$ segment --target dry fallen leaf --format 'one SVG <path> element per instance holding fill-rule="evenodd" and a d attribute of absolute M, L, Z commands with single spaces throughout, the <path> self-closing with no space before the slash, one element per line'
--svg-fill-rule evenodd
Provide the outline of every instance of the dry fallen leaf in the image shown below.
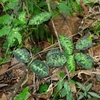
<path fill-rule="evenodd" d="M 11 66 L 12 66 L 18 63 L 18 60 L 16 58 L 12 58 L 11 61 Z"/>
<path fill-rule="evenodd" d="M 83 74 L 91 76 L 94 74 L 90 73 L 93 71 L 89 70 L 80 70 L 78 74 L 78 78 L 81 79 L 82 79 L 81 74 Z"/>
<path fill-rule="evenodd" d="M 2 47 L 0 47 L 0 57 L 3 57 L 2 51 Z"/>
<path fill-rule="evenodd" d="M 34 77 L 35 79 L 35 74 L 31 71 L 29 69 L 28 74 L 28 79 L 27 84 L 29 85 L 33 84 L 33 81 L 35 81 Z"/>
<path fill-rule="evenodd" d="M 94 85 L 93 83 L 92 90 L 93 91 L 97 93 L 99 93 L 100 96 L 100 81 L 98 84 L 97 81 Z"/>
<path fill-rule="evenodd" d="M 82 30 L 85 30 L 87 28 L 90 27 L 90 28 L 93 28 L 98 25 L 98 23 L 100 21 L 100 14 L 99 14 L 100 12 L 99 11 L 100 11 L 100 7 L 98 6 L 98 7 L 96 7 L 96 9 L 94 9 L 95 8 L 95 6 L 92 7 L 89 7 L 89 13 L 86 7 L 84 8 L 84 7 L 82 7 L 86 14 L 86 16 L 82 19 L 81 25 L 80 27 Z M 82 4 L 81 6 L 85 6 Z M 98 9 L 98 10 L 97 10 Z"/>
<path fill-rule="evenodd" d="M 68 83 L 70 84 L 71 92 L 76 93 L 76 87 L 74 83 Z"/>
<path fill-rule="evenodd" d="M 0 100 L 7 100 L 7 98 L 5 94 L 3 92 L 2 99 Z"/>
<path fill-rule="evenodd" d="M 3 64 L 0 68 L 0 75 L 5 72 L 6 72 L 7 68 L 8 70 L 9 65 L 7 64 Z"/>
<path fill-rule="evenodd" d="M 78 70 L 73 73 L 70 72 L 70 77 L 72 78 L 77 75 L 79 79 L 82 79 L 81 74 L 89 75 L 89 76 L 93 75 L 91 70 Z"/>
<path fill-rule="evenodd" d="M 29 50 L 33 48 L 32 47 L 29 37 L 28 37 L 24 39 L 24 43 L 25 47 Z"/>
<path fill-rule="evenodd" d="M 53 93 L 49 91 L 48 93 L 42 93 L 40 94 L 34 93 L 33 96 L 39 98 L 39 100 L 45 99 L 45 100 L 49 99 L 52 94 Z"/>
<path fill-rule="evenodd" d="M 93 61 L 97 63 L 100 62 L 100 45 L 98 45 L 91 47 L 88 51 L 90 56 L 95 60 Z"/>
<path fill-rule="evenodd" d="M 59 74 L 60 74 L 60 72 L 66 73 L 65 72 L 64 68 L 57 68 L 52 71 L 51 79 L 52 81 L 56 81 L 61 80 L 61 78 Z"/>
<path fill-rule="evenodd" d="M 88 7 L 86 6 L 85 5 L 83 1 L 84 0 L 80 0 L 80 6 L 81 6 L 83 11 L 83 15 L 87 15 L 88 13 Z"/>
<path fill-rule="evenodd" d="M 2 80 L 4 76 L 4 75 L 1 74 L 5 73 L 8 69 L 9 65 L 7 64 L 2 64 L 4 65 L 0 66 L 0 75 L 3 75 L 1 76 L 0 76 L 0 80 Z"/>
<path fill-rule="evenodd" d="M 55 17 L 54 19 L 53 17 L 53 21 L 56 29 L 58 33 L 58 35 L 63 34 L 71 38 L 73 37 L 70 37 L 78 31 L 78 29 L 80 21 L 81 20 L 77 17 L 72 16 L 68 16 L 68 15 L 63 13 L 63 14 L 60 15 Z M 49 27 L 51 32 L 55 35 L 55 33 L 53 29 L 52 23 L 50 21 L 48 25 Z"/>
<path fill-rule="evenodd" d="M 39 47 L 42 47 L 40 48 L 44 49 L 50 46 L 51 44 L 50 43 L 45 41 L 42 41 L 38 43 Z"/>
<path fill-rule="evenodd" d="M 27 100 L 35 100 L 35 97 L 34 99 L 31 95 Z"/>

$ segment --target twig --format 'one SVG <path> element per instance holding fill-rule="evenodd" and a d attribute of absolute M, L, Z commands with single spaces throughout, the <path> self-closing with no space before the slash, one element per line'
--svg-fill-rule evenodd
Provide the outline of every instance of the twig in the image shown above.
<path fill-rule="evenodd" d="M 69 81 L 71 79 L 70 76 L 69 72 L 70 73 L 68 70 L 68 69 L 66 65 L 64 66 L 66 71 L 66 72 L 68 76 Z"/>
<path fill-rule="evenodd" d="M 27 17 L 30 18 L 30 14 L 26 3 L 28 1 L 24 1 L 23 3 L 23 7 L 26 11 L 27 13 Z"/>
<path fill-rule="evenodd" d="M 51 18 L 51 21 L 54 31 L 56 35 L 59 47 L 61 52 L 62 52 L 62 49 L 60 43 L 58 34 L 53 21 Z M 49 0 L 46 0 L 49 12 L 51 12 L 51 10 Z"/>
<path fill-rule="evenodd" d="M 37 54 L 33 55 L 33 57 L 31 58 L 30 64 L 34 59 L 37 59 L 39 57 L 39 55 L 43 55 L 44 54 L 44 52 L 46 52 L 49 51 L 50 48 L 53 48 L 58 46 L 58 42 L 55 43 L 56 43 L 48 47 L 43 50 L 37 53 Z M 21 62 L 19 62 L 15 64 L 10 66 L 10 67 L 12 67 L 2 73 L 2 74 L 0 74 L 1 77 L 3 74 L 5 74 L 6 72 L 8 72 L 14 69 L 14 68 L 19 68 L 20 66 L 25 66 L 25 65 L 20 65 L 21 64 Z M 42 54 L 41 54 L 42 53 Z M 19 66 L 20 65 L 20 66 Z"/>
<path fill-rule="evenodd" d="M 61 46 L 60 43 L 58 34 L 53 21 L 51 18 L 51 22 L 55 33 L 57 38 L 59 47 L 61 52 L 63 51 Z M 48 7 L 49 12 L 51 12 L 51 10 L 49 0 L 46 0 Z M 66 70 L 68 77 L 69 80 L 70 78 L 69 73 L 67 68 L 66 66 Z"/>
<path fill-rule="evenodd" d="M 6 71 L 5 71 L 2 73 L 0 75 L 1 76 L 7 72 L 8 72 L 17 67 L 17 68 L 21 66 L 17 66 L 20 65 L 20 62 L 17 63 L 13 65 L 9 67 L 12 67 L 10 68 Z"/>
<path fill-rule="evenodd" d="M 31 61 L 29 62 L 28 67 L 32 62 L 34 59 L 37 59 L 39 57 L 39 54 L 43 55 L 43 53 L 49 51 L 49 49 L 58 46 L 58 42 L 57 42 L 54 44 L 44 49 L 45 49 L 32 56 Z M 42 54 L 41 54 L 42 53 Z"/>

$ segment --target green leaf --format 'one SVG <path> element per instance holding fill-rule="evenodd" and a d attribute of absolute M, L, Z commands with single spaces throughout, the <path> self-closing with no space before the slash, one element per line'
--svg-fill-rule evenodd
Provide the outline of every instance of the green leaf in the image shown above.
<path fill-rule="evenodd" d="M 83 3 L 86 5 L 91 3 L 94 4 L 97 2 L 99 3 L 99 0 L 83 0 Z M 77 3 L 80 4 L 80 0 L 76 0 Z"/>
<path fill-rule="evenodd" d="M 51 67 L 61 67 L 65 64 L 66 60 L 66 58 L 63 53 L 62 53 L 58 51 L 59 50 L 55 51 L 55 48 L 54 51 L 52 50 L 47 53 L 46 59 L 46 63 Z"/>
<path fill-rule="evenodd" d="M 87 98 L 91 98 L 90 99 L 92 98 L 88 93 Z"/>
<path fill-rule="evenodd" d="M 67 57 L 67 61 L 66 64 L 68 68 L 71 72 L 74 72 L 76 67 L 75 66 L 75 62 L 74 55 L 70 55 Z"/>
<path fill-rule="evenodd" d="M 41 84 L 39 88 L 39 93 L 42 93 L 47 91 L 48 89 L 48 85 L 46 84 Z"/>
<path fill-rule="evenodd" d="M 39 7 L 45 7 L 43 6 L 47 7 L 47 3 L 44 1 L 42 1 L 37 4 Z"/>
<path fill-rule="evenodd" d="M 13 19 L 13 15 L 6 14 L 6 15 L 1 16 L 0 19 L 0 24 L 5 24 L 3 25 L 7 24 L 5 25 L 10 25 Z"/>
<path fill-rule="evenodd" d="M 76 43 L 76 49 L 79 50 L 86 50 L 92 46 L 93 46 L 93 45 L 92 41 L 87 38 L 84 38 L 80 39 L 80 41 Z"/>
<path fill-rule="evenodd" d="M 1 29 L 0 30 L 0 37 L 2 37 L 6 35 L 10 35 L 9 34 L 11 27 L 10 26 L 6 26 L 6 25 Z"/>
<path fill-rule="evenodd" d="M 19 20 L 24 24 L 26 24 L 26 12 L 24 11 L 25 12 L 21 12 L 18 17 Z"/>
<path fill-rule="evenodd" d="M 29 98 L 29 94 L 28 89 L 30 88 L 26 87 L 18 96 L 13 99 L 16 100 L 27 100 L 28 96 Z"/>
<path fill-rule="evenodd" d="M 87 92 L 91 89 L 92 85 L 92 83 L 88 84 L 85 88 L 85 89 Z"/>
<path fill-rule="evenodd" d="M 65 97 L 67 95 L 67 91 L 64 87 L 61 91 L 61 97 Z"/>
<path fill-rule="evenodd" d="M 19 62 L 28 63 L 30 59 L 30 55 L 28 51 L 25 49 L 17 49 L 13 51 L 14 56 Z"/>
<path fill-rule="evenodd" d="M 51 13 L 47 12 L 41 12 L 41 13 L 31 18 L 29 22 L 29 25 L 38 25 L 43 23 L 44 22 L 49 20 L 51 16 Z"/>
<path fill-rule="evenodd" d="M 88 92 L 88 94 L 89 94 L 93 97 L 100 98 L 100 97 L 97 93 L 93 92 Z"/>
<path fill-rule="evenodd" d="M 98 98 L 92 97 L 88 99 L 86 100 L 98 100 Z"/>
<path fill-rule="evenodd" d="M 85 86 L 82 84 L 78 82 L 76 82 L 76 83 L 78 87 L 79 88 L 81 88 L 84 92 L 85 90 Z"/>
<path fill-rule="evenodd" d="M 82 10 L 82 9 L 79 4 L 75 1 L 76 2 L 72 2 L 71 4 L 72 8 L 77 14 L 81 14 Z"/>
<path fill-rule="evenodd" d="M 86 90 L 84 90 L 84 96 L 87 97 L 87 95 L 88 95 Z"/>
<path fill-rule="evenodd" d="M 65 82 L 64 83 L 64 88 L 67 90 L 67 94 L 69 94 L 70 90 L 70 86 L 67 81 Z"/>
<path fill-rule="evenodd" d="M 62 35 L 61 35 L 59 37 L 61 45 L 66 55 L 66 57 L 71 54 L 72 54 L 74 49 L 74 45 L 72 41 L 66 36 Z"/>
<path fill-rule="evenodd" d="M 94 60 L 92 59 L 93 58 L 88 55 L 81 53 L 76 53 L 75 55 L 75 59 L 79 65 L 80 65 L 84 68 L 89 70 L 90 69 L 94 66 Z"/>
<path fill-rule="evenodd" d="M 60 50 L 58 48 L 54 48 L 52 49 L 48 52 L 46 56 L 48 57 L 53 54 L 60 53 Z"/>
<path fill-rule="evenodd" d="M 71 91 L 67 94 L 66 99 L 67 100 L 73 100 L 73 96 Z"/>
<path fill-rule="evenodd" d="M 0 55 L 0 61 L 3 60 L 3 59 Z"/>
<path fill-rule="evenodd" d="M 28 1 L 27 3 L 28 9 L 30 13 L 33 13 L 34 9 L 34 3 L 33 5 L 32 1 Z"/>
<path fill-rule="evenodd" d="M 100 20 L 94 28 L 92 28 L 96 31 L 95 32 L 100 30 Z"/>
<path fill-rule="evenodd" d="M 62 89 L 64 81 L 63 80 L 59 80 L 57 84 L 57 90 L 60 91 Z"/>
<path fill-rule="evenodd" d="M 60 74 L 59 74 L 61 78 L 64 78 L 66 74 L 64 72 L 60 72 Z"/>
<path fill-rule="evenodd" d="M 1 0 L 2 3 L 4 3 L 9 0 Z"/>
<path fill-rule="evenodd" d="M 69 81 L 69 83 L 73 84 L 77 83 L 72 79 L 67 80 Z"/>
<path fill-rule="evenodd" d="M 80 92 L 79 91 L 79 95 L 78 100 L 80 100 L 84 97 L 84 93 Z"/>
<path fill-rule="evenodd" d="M 49 70 L 47 66 L 46 67 L 45 63 L 39 60 L 34 60 L 29 66 L 32 71 L 33 72 L 37 75 L 41 77 L 45 77 L 49 75 Z"/>
<path fill-rule="evenodd" d="M 39 52 L 40 51 L 42 51 L 42 48 L 40 47 L 32 47 L 31 51 L 33 55 L 34 54 L 35 54 Z"/>
<path fill-rule="evenodd" d="M 3 10 L 6 11 L 10 9 L 14 9 L 19 0 L 7 0 L 6 4 Z"/>
<path fill-rule="evenodd" d="M 18 19 L 16 19 L 12 22 L 14 23 L 14 27 L 25 24 Z M 21 26 L 21 28 L 22 28 L 22 27 Z"/>
<path fill-rule="evenodd" d="M 8 39 L 9 44 L 13 45 L 11 44 L 15 42 L 15 38 L 17 40 L 20 45 L 22 42 L 22 37 L 20 33 L 19 32 L 19 28 L 13 28 L 9 34 Z"/>
<path fill-rule="evenodd" d="M 62 12 L 64 12 L 68 14 L 69 15 L 71 15 L 72 10 L 71 9 L 69 6 L 67 6 L 65 2 L 63 2 L 58 5 L 58 9 Z"/>

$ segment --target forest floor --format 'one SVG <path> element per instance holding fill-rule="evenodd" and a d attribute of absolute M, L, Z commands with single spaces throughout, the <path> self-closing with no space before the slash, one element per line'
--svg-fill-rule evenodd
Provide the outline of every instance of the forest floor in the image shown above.
<path fill-rule="evenodd" d="M 61 33 L 67 36 L 72 40 L 75 45 L 77 41 L 78 41 L 83 37 L 87 37 L 91 36 L 94 44 L 92 47 L 87 50 L 81 52 L 83 52 L 89 55 L 93 58 L 94 62 L 94 66 L 91 70 L 87 70 L 79 66 L 76 66 L 76 69 L 74 73 L 68 72 L 68 71 L 65 67 L 59 68 L 51 68 L 50 71 L 50 76 L 45 78 L 41 78 L 37 76 L 32 72 L 29 69 L 27 72 L 26 67 L 26 65 L 17 61 L 13 56 L 14 55 L 9 55 L 10 60 L 0 66 L 0 100 L 14 100 L 11 98 L 13 98 L 18 94 L 26 87 L 28 86 L 29 87 L 30 95 L 28 99 L 29 100 L 52 100 L 52 94 L 56 93 L 55 92 L 55 88 L 57 84 L 58 81 L 62 79 L 61 78 L 59 75 L 60 72 L 69 74 L 70 79 L 71 79 L 85 85 L 92 83 L 92 86 L 90 90 L 100 95 L 100 25 L 99 25 L 99 29 L 97 34 L 95 33 L 91 33 L 93 32 L 92 29 L 100 23 L 100 6 L 95 6 L 91 9 L 82 7 L 84 8 L 82 17 L 78 16 L 72 17 L 62 13 L 62 14 L 54 18 L 53 21 L 55 25 L 55 27 L 58 33 L 59 36 Z M 34 55 L 38 58 L 40 57 L 41 59 L 41 53 L 42 55 L 42 60 L 45 59 L 45 53 L 49 50 L 55 47 L 58 47 L 58 43 L 56 41 L 55 43 L 51 45 L 51 44 L 44 40 L 45 41 L 39 41 L 39 43 L 43 50 Z M 39 88 L 41 84 L 47 84 L 49 88 L 48 89 L 49 93 L 39 93 Z M 71 90 L 73 94 L 74 100 L 77 100 L 77 96 L 78 90 L 75 85 L 72 84 L 71 86 Z M 50 22 L 49 23 L 48 25 L 51 32 L 51 33 L 55 35 L 53 28 Z M 4 46 L 0 45 L 0 57 L 4 56 L 3 55 L 3 47 Z M 27 42 L 27 38 L 26 41 L 24 41 L 27 46 L 24 47 L 28 48 L 26 47 L 32 47 L 31 43 Z M 4 41 L 1 37 L 0 39 L 0 42 L 3 44 L 5 40 Z M 54 99 L 57 100 L 65 100 L 65 98 L 61 98 L 59 99 Z M 84 98 L 80 100 L 86 100 L 88 99 Z M 100 100 L 100 99 L 92 99 L 95 100 Z M 66 78 L 67 79 L 68 79 L 67 75 Z"/>

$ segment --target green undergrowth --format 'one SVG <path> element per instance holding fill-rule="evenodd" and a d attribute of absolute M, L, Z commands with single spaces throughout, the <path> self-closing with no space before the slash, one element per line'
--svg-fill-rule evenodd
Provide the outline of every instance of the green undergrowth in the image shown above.
<path fill-rule="evenodd" d="M 24 0 L 26 1 L 20 0 L 1 0 L 2 8 L 3 6 L 3 12 L 1 17 L 0 15 L 0 38 L 4 39 L 5 41 L 4 42 L 0 44 L 5 51 L 3 54 L 4 58 L 0 56 L 0 65 L 5 63 L 8 59 L 9 60 L 8 56 L 12 54 L 13 54 L 16 59 L 20 62 L 25 63 L 28 68 L 29 69 L 38 76 L 42 78 L 50 76 L 49 69 L 54 68 L 58 68 L 66 66 L 70 72 L 74 73 L 76 69 L 77 65 L 82 67 L 87 70 L 91 70 L 94 66 L 94 62 L 92 57 L 84 53 L 83 52 L 93 46 L 94 44 L 91 38 L 90 39 L 91 36 L 87 38 L 81 38 L 77 43 L 73 43 L 69 38 L 69 37 L 62 35 L 59 36 L 60 44 L 63 50 L 63 52 L 58 48 L 52 48 L 46 52 L 46 55 L 44 60 L 37 59 L 33 56 L 31 60 L 30 55 L 30 51 L 33 55 L 37 53 L 42 49 L 34 46 L 31 50 L 27 50 L 24 45 L 24 42 L 25 38 L 31 38 L 29 39 L 34 41 L 32 42 L 38 43 L 45 40 L 50 43 L 53 44 L 55 40 L 53 36 L 50 32 L 49 28 L 47 25 L 51 18 L 53 18 L 63 12 L 70 16 L 74 16 L 74 14 L 82 16 L 82 9 L 80 5 L 80 1 L 78 0 L 75 1 L 71 0 L 57 0 L 58 4 L 52 3 L 55 2 L 51 0 L 49 3 L 50 3 L 51 10 L 49 13 L 47 3 L 45 0 Z M 79 86 L 83 86 L 82 91 L 79 92 L 78 97 L 79 100 L 84 97 L 89 99 L 93 97 L 98 98 L 100 98 L 96 93 L 90 91 L 92 84 L 90 83 L 89 85 L 85 86 L 82 84 L 73 81 L 67 80 L 66 81 L 65 76 L 63 73 L 61 74 L 60 75 L 61 79 L 57 83 L 56 89 L 56 93 L 52 94 L 53 99 L 54 98 L 66 98 L 66 100 L 72 100 L 73 96 L 73 94 L 71 91 L 70 84 L 71 82 L 80 88 L 82 88 Z M 26 100 L 28 97 L 29 92 L 29 88 L 27 87 L 17 96 L 16 96 L 14 100 Z M 95 35 L 99 36 L 100 24 L 100 22 L 98 22 L 97 27 L 96 25 L 93 29 L 89 29 L 94 33 L 91 35 Z M 44 93 L 48 89 L 48 85 L 46 84 L 42 84 L 39 89 L 39 93 Z M 91 1 L 83 0 L 84 4 L 88 6 L 88 5 L 92 5 L 96 2 Z"/>

